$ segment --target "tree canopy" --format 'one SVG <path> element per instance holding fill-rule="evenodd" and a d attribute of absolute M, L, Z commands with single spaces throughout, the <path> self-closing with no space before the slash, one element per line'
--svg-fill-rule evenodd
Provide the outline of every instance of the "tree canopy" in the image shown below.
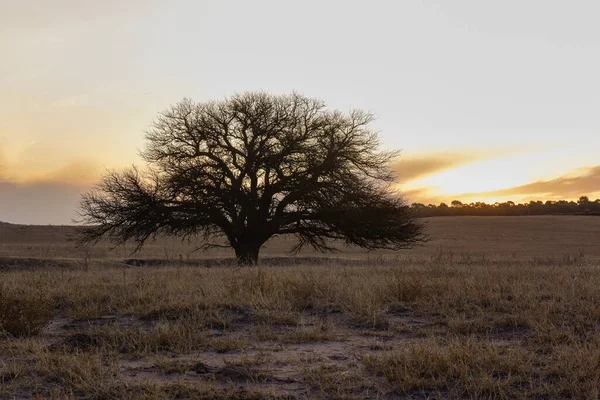
<path fill-rule="evenodd" d="M 322 101 L 297 94 L 275 95 L 260 92 L 235 95 L 222 101 L 196 103 L 186 99 L 159 114 L 146 134 L 146 145 L 140 154 L 147 164 L 143 170 L 136 168 L 108 173 L 96 188 L 82 197 L 80 214 L 84 223 L 83 242 L 94 242 L 105 235 L 117 244 L 133 240 L 140 248 L 149 237 L 159 234 L 201 239 L 205 247 L 216 245 L 215 238 L 224 236 L 241 264 L 256 264 L 261 246 L 273 236 L 291 234 L 298 239 L 295 250 L 307 245 L 322 251 L 332 250 L 332 239 L 369 249 L 400 249 L 410 247 L 425 239 L 423 227 L 393 185 L 395 178 L 390 165 L 399 152 L 381 150 L 377 134 L 367 126 L 374 120 L 371 114 L 357 110 L 346 113 L 328 110 Z"/>

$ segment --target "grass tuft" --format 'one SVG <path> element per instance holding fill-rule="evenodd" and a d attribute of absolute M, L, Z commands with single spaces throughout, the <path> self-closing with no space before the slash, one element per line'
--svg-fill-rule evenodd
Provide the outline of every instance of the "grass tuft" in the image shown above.
<path fill-rule="evenodd" d="M 0 333 L 4 332 L 9 335 L 17 337 L 25 337 L 37 335 L 49 324 L 53 317 L 53 308 L 51 300 L 45 293 L 38 288 L 34 290 L 27 290 L 9 289 L 4 285 L 0 284 Z"/>

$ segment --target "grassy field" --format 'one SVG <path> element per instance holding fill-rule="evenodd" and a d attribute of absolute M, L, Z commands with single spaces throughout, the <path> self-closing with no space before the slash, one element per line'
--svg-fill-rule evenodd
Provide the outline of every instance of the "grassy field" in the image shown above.
<path fill-rule="evenodd" d="M 232 264 L 232 253 L 224 250 L 205 253 L 193 252 L 194 246 L 163 238 L 152 243 L 141 253 L 131 257 L 129 247 L 113 249 L 105 242 L 90 248 L 78 248 L 73 240 L 73 227 L 28 227 L 0 225 L 0 337 L 0 398 L 162 399 L 167 398 L 278 399 L 362 398 L 598 398 L 600 377 L 600 217 L 459 217 L 428 220 L 428 231 L 433 239 L 423 247 L 409 251 L 368 253 L 352 248 L 326 256 L 306 250 L 291 258 L 284 252 L 293 243 L 280 237 L 267 244 L 260 267 L 239 268 Z M 122 261 L 130 257 L 150 261 L 146 266 L 130 266 Z"/>

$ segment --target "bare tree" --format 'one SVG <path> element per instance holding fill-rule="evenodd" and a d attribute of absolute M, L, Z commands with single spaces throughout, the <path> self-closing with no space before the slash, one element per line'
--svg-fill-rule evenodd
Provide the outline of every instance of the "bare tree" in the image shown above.
<path fill-rule="evenodd" d="M 206 247 L 212 246 L 216 237 L 225 236 L 240 264 L 256 264 L 262 244 L 276 235 L 293 234 L 299 240 L 296 249 L 309 245 L 321 251 L 332 250 L 332 239 L 369 249 L 399 249 L 411 247 L 424 239 L 423 228 L 399 195 L 392 187 L 394 176 L 388 165 L 399 153 L 394 151 L 380 151 L 377 134 L 368 128 L 373 116 L 360 110 L 347 113 L 326 110 L 324 102 L 297 94 L 275 96 L 260 92 L 240 94 L 219 102 L 195 103 L 186 99 L 160 114 L 146 135 L 147 144 L 141 155 L 148 165 L 146 173 L 136 169 L 109 173 L 98 187 L 82 197 L 80 214 L 85 225 L 83 242 L 93 242 L 106 235 L 117 244 L 133 240 L 140 248 L 148 238 L 161 234 L 203 239 Z"/>

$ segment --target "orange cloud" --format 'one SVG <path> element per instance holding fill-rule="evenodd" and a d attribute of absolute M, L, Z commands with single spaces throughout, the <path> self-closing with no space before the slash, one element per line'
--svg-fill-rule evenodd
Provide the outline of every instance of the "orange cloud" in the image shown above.
<path fill-rule="evenodd" d="M 442 202 L 448 203 L 450 201 L 443 196 L 439 196 L 431 193 L 429 189 L 423 188 L 425 189 L 419 189 L 409 190 L 403 191 L 404 196 L 408 201 L 410 203 L 414 203 L 433 204 L 437 205 Z"/>
<path fill-rule="evenodd" d="M 73 161 L 58 168 L 52 169 L 46 172 L 30 173 L 22 170 L 19 165 L 4 163 L 0 157 L 0 182 L 3 181 L 23 184 L 40 183 L 54 183 L 76 185 L 90 185 L 99 181 L 102 175 L 103 171 L 102 167 L 98 164 L 83 160 Z"/>
<path fill-rule="evenodd" d="M 591 168 L 579 169 L 554 179 L 534 182 L 523 185 L 493 191 L 462 193 L 442 196 L 435 194 L 434 189 L 424 188 L 406 191 L 405 194 L 410 202 L 418 202 L 428 204 L 438 204 L 442 202 L 448 203 L 454 199 L 467 202 L 476 201 L 490 202 L 512 200 L 518 202 L 526 202 L 532 200 L 541 200 L 576 199 L 583 195 L 588 195 L 593 197 L 600 196 L 600 166 L 590 167 Z"/>
<path fill-rule="evenodd" d="M 42 177 L 40 180 L 78 185 L 90 185 L 98 182 L 102 174 L 102 169 L 99 165 L 81 160 L 72 162 Z"/>
<path fill-rule="evenodd" d="M 596 166 L 587 169 L 574 171 L 574 173 L 556 178 L 551 180 L 535 182 L 515 187 L 499 190 L 474 194 L 464 194 L 465 197 L 476 195 L 484 197 L 528 196 L 536 196 L 542 198 L 555 198 L 559 197 L 567 199 L 574 198 L 592 193 L 600 192 L 600 166 Z"/>
<path fill-rule="evenodd" d="M 412 181 L 447 170 L 459 167 L 468 164 L 483 160 L 501 157 L 514 152 L 510 152 L 505 150 L 474 150 L 470 151 L 455 151 L 431 153 L 408 157 L 403 157 L 391 167 L 397 174 L 399 182 L 404 183 Z"/>

